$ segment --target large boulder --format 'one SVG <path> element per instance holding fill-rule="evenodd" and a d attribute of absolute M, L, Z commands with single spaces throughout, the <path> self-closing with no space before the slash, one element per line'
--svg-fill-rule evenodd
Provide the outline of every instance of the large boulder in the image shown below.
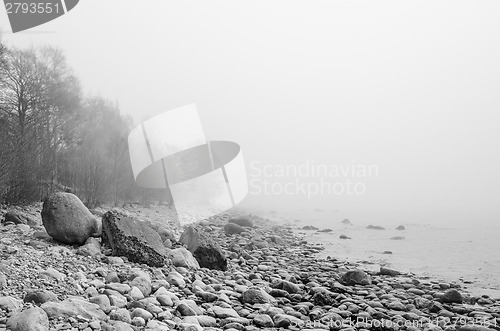
<path fill-rule="evenodd" d="M 219 245 L 207 234 L 192 226 L 188 226 L 181 236 L 179 241 L 184 244 L 193 255 L 201 267 L 212 269 L 223 270 L 227 270 L 227 258 Z"/>
<path fill-rule="evenodd" d="M 237 218 L 232 218 L 227 222 L 232 223 L 233 223 L 243 227 L 253 227 L 253 221 L 246 217 L 235 217 Z"/>
<path fill-rule="evenodd" d="M 85 206 L 78 197 L 70 193 L 57 192 L 46 198 L 43 204 L 43 208 L 41 213 L 44 227 L 49 235 L 56 240 L 68 244 L 84 244 L 87 239 L 92 236 L 100 236 L 100 222 Z"/>
<path fill-rule="evenodd" d="M 49 330 L 49 320 L 47 315 L 45 311 L 38 307 L 34 307 L 13 315 L 7 320 L 7 329 L 14 331 L 44 331 Z"/>
<path fill-rule="evenodd" d="M 160 267 L 165 265 L 167 261 L 166 256 L 166 250 L 158 233 L 151 228 L 147 223 L 131 217 L 126 216 L 115 211 L 109 211 L 103 217 L 102 241 L 111 247 L 114 256 L 123 256 L 127 257 L 129 261 L 133 262 L 142 263 L 155 267 Z"/>

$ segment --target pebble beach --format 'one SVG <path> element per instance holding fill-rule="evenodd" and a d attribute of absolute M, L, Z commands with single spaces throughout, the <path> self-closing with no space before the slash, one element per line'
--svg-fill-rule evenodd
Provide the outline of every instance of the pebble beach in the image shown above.
<path fill-rule="evenodd" d="M 0 229 L 0 330 L 245 330 L 430 330 L 500 330 L 500 301 L 486 296 L 474 296 L 457 284 L 383 267 L 378 270 L 368 268 L 362 263 L 319 257 L 324 250 L 323 245 L 310 243 L 287 222 L 276 222 L 250 215 L 244 215 L 244 227 L 231 222 L 237 215 L 233 211 L 191 225 L 208 236 L 220 247 L 227 260 L 226 271 L 201 267 L 179 240 L 184 229 L 172 228 L 167 245 L 167 263 L 159 268 L 130 261 L 124 256 L 114 256 L 111 250 L 101 243 L 101 238 L 91 238 L 83 245 L 66 245 L 55 240 L 45 233 L 40 214 L 41 205 L 15 209 L 29 216 L 27 224 L 5 222 Z M 160 216 L 165 210 L 160 207 L 129 206 L 113 210 L 133 217 L 166 219 Z M 3 215 L 13 208 L 0 206 Z M 98 214 L 107 212 L 106 208 L 100 208 Z"/>

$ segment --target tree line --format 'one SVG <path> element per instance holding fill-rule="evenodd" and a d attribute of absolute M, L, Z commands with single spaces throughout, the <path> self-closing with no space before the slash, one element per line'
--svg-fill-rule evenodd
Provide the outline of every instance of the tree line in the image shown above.
<path fill-rule="evenodd" d="M 13 48 L 0 44 L 0 203 L 28 203 L 39 201 L 52 192 L 64 190 L 77 194 L 89 207 L 104 203 L 116 203 L 124 201 L 149 200 L 149 193 L 140 189 L 135 183 L 132 173 L 128 152 L 127 137 L 132 125 L 131 119 L 121 114 L 118 105 L 100 97 L 84 95 L 80 82 L 68 65 L 63 52 L 59 49 L 50 46 L 25 49 Z"/>

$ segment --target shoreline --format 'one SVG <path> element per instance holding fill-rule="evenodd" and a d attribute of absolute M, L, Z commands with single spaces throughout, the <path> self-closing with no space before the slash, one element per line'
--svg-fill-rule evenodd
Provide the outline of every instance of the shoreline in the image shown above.
<path fill-rule="evenodd" d="M 376 328 L 397 329 L 402 325 L 408 330 L 416 330 L 430 327 L 436 331 L 467 324 L 494 327 L 500 326 L 500 301 L 484 297 L 475 297 L 459 286 L 433 279 L 422 279 L 413 274 L 383 275 L 371 271 L 363 272 L 363 264 L 346 261 L 321 259 L 316 256 L 324 249 L 320 245 L 304 241 L 290 226 L 256 217 L 248 217 L 255 225 L 239 234 L 228 235 L 224 234 L 224 226 L 235 213 L 228 213 L 203 222 L 197 226 L 212 237 L 228 255 L 228 270 L 224 271 L 188 267 L 153 267 L 129 262 L 125 259 L 97 254 L 93 256 L 82 255 L 78 247 L 57 243 L 29 227 L 16 225 L 2 226 L 0 234 L 1 272 L 6 276 L 0 294 L 0 331 L 11 317 L 26 311 L 36 311 L 38 305 L 32 301 L 25 302 L 29 287 L 43 297 L 54 295 L 57 300 L 44 302 L 40 307 L 49 312 L 50 330 L 165 330 L 175 328 L 182 330 L 230 330 L 325 329 L 347 330 Z M 146 285 L 142 287 L 133 285 L 136 277 L 142 277 Z M 153 206 L 149 211 L 159 215 Z"/>

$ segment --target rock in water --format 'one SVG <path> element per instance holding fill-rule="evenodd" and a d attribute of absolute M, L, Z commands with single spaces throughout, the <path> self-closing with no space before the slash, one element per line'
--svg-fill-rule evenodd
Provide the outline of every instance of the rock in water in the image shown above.
<path fill-rule="evenodd" d="M 227 223 L 226 225 L 225 223 L 224 230 L 225 234 L 228 235 L 239 234 L 245 231 L 245 229 L 241 226 L 237 224 L 233 223 Z"/>
<path fill-rule="evenodd" d="M 94 217 L 77 196 L 70 193 L 57 192 L 46 198 L 43 204 L 43 208 L 41 213 L 44 227 L 49 235 L 56 240 L 68 244 L 77 244 L 82 245 L 90 236 L 100 236 L 100 230 L 99 221 Z"/>
<path fill-rule="evenodd" d="M 341 282 L 345 285 L 351 286 L 354 285 L 358 284 L 363 285 L 369 285 L 371 284 L 371 280 L 369 276 L 363 271 L 358 269 L 354 269 L 356 270 L 351 270 L 346 272 L 341 278 Z"/>
<path fill-rule="evenodd" d="M 341 234 L 339 238 L 342 239 L 352 239 L 348 236 L 343 234 Z"/>
<path fill-rule="evenodd" d="M 371 225 L 369 225 L 365 228 L 369 229 L 378 230 L 385 230 L 385 228 L 381 226 Z"/>
<path fill-rule="evenodd" d="M 191 226 L 188 226 L 180 237 L 179 241 L 184 244 L 193 255 L 198 262 L 200 266 L 205 268 L 221 270 L 225 271 L 227 268 L 227 260 L 225 255 L 219 245 L 214 242 L 212 238 L 208 235 Z"/>
<path fill-rule="evenodd" d="M 7 329 L 14 331 L 44 331 L 49 330 L 49 320 L 47 315 L 44 310 L 38 307 L 34 307 L 13 315 L 7 320 Z"/>
<path fill-rule="evenodd" d="M 107 243 L 111 248 L 114 255 L 127 257 L 129 261 L 133 262 L 142 263 L 155 267 L 160 267 L 166 265 L 166 250 L 158 233 L 149 227 L 146 223 L 130 217 L 120 214 L 115 211 L 109 211 L 103 217 L 103 228 L 102 235 L 103 243 Z"/>
<path fill-rule="evenodd" d="M 309 225 L 302 227 L 303 230 L 319 230 L 319 228 Z"/>
<path fill-rule="evenodd" d="M 229 223 L 233 223 L 243 227 L 253 227 L 253 223 L 249 218 L 245 217 L 240 217 L 236 218 L 233 218 L 228 221 Z"/>
<path fill-rule="evenodd" d="M 405 230 L 405 226 L 401 225 L 400 225 L 394 229 L 398 230 Z"/>
<path fill-rule="evenodd" d="M 347 219 L 344 219 L 342 222 L 342 224 L 351 225 L 353 224 Z"/>

